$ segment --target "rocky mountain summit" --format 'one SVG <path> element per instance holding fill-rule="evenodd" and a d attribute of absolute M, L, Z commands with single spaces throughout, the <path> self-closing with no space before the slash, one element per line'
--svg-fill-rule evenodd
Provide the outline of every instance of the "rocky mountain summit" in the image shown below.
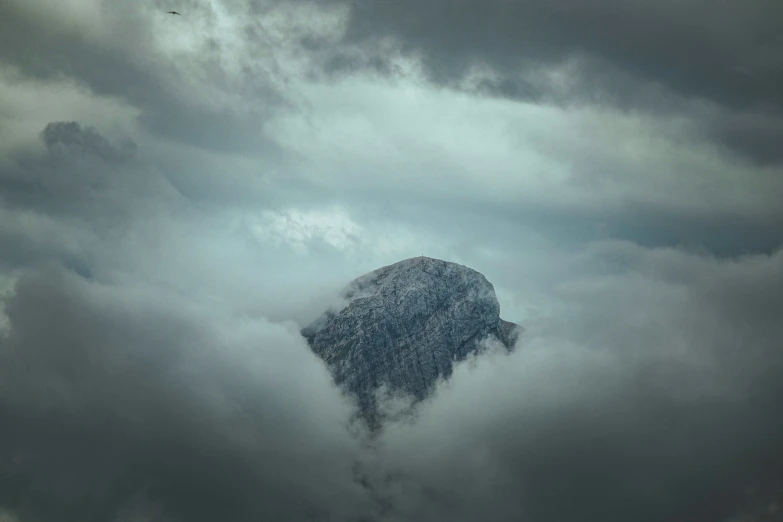
<path fill-rule="evenodd" d="M 482 341 L 494 338 L 511 351 L 519 335 L 520 326 L 499 318 L 499 304 L 492 284 L 479 272 L 458 264 L 426 257 L 408 259 L 376 270 L 353 280 L 341 293 L 345 305 L 341 309 L 329 310 L 301 331 L 315 353 L 327 363 L 337 383 L 358 399 L 361 413 L 372 426 L 379 422 L 375 393 L 384 384 L 391 393 L 410 395 L 418 402 L 426 397 L 440 377 L 450 377 L 454 363 L 480 350 Z"/>

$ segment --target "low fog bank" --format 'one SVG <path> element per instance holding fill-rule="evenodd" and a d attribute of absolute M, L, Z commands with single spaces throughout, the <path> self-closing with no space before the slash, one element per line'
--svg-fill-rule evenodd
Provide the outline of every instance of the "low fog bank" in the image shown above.
<path fill-rule="evenodd" d="M 783 253 L 725 261 L 673 249 L 649 250 L 627 243 L 594 244 L 581 258 L 582 275 L 557 287 L 560 304 L 558 316 L 526 324 L 528 331 L 513 355 L 499 351 L 459 366 L 450 380 L 406 422 L 389 425 L 379 446 L 379 473 L 392 479 L 386 498 L 402 520 L 677 520 L 781 520 L 783 420 L 779 413 L 783 327 L 779 319 L 783 310 Z"/>
<path fill-rule="evenodd" d="M 781 485 L 783 426 L 779 413 L 783 297 L 780 293 L 783 253 L 724 260 L 673 249 L 650 250 L 627 243 L 593 243 L 577 261 L 573 277 L 553 288 L 558 315 L 525 323 L 527 331 L 512 355 L 498 350 L 458 365 L 452 378 L 440 384 L 434 396 L 407 414 L 396 417 L 374 440 L 350 420 L 353 404 L 334 387 L 324 365 L 311 354 L 294 321 L 275 322 L 145 284 L 101 284 L 55 265 L 26 270 L 3 300 L 7 323 L 0 346 L 0 414 L 4 428 L 0 437 L 0 502 L 12 520 L 461 520 L 628 520 L 723 520 L 755 513 L 753 520 L 778 520 Z"/>

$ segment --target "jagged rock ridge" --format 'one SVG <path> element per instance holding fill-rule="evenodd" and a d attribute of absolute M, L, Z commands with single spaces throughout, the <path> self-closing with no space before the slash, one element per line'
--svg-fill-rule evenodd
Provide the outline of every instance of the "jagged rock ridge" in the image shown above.
<path fill-rule="evenodd" d="M 372 425 L 376 420 L 375 392 L 384 383 L 390 391 L 413 396 L 417 400 L 425 399 L 439 377 L 450 377 L 454 363 L 479 350 L 481 341 L 492 336 L 510 350 L 516 342 L 520 329 L 518 325 L 500 319 L 498 301 L 491 283 L 479 272 L 458 264 L 426 257 L 417 257 L 386 266 L 358 278 L 349 284 L 341 295 L 348 303 L 340 310 L 327 311 L 301 332 L 315 353 L 327 363 L 337 383 L 358 399 L 361 411 Z"/>

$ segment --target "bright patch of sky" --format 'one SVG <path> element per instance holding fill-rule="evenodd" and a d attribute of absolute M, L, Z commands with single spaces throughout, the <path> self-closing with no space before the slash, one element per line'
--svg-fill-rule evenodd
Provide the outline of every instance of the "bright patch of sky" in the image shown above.
<path fill-rule="evenodd" d="M 311 246 L 319 242 L 341 251 L 353 251 L 362 243 L 364 230 L 360 225 L 353 221 L 346 211 L 340 208 L 332 208 L 313 210 L 305 210 L 292 208 L 282 211 L 264 211 L 258 218 L 250 220 L 249 226 L 257 239 L 275 245 L 285 245 L 302 254 L 308 254 Z"/>

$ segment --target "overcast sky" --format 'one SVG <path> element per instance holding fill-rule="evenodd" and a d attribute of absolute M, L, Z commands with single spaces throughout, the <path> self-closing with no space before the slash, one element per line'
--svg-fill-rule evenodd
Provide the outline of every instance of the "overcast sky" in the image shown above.
<path fill-rule="evenodd" d="M 750 522 L 783 520 L 783 76 L 783 3 L 778 0 L 551 0 L 3 0 L 0 11 L 0 522 L 349 521 L 355 522 L 450 521 Z M 353 410 L 297 331 L 329 305 L 345 282 L 372 269 L 421 254 L 464 264 L 483 273 L 496 288 L 503 318 L 525 325 L 526 333 L 513 355 L 494 354 L 462 365 L 413 416 L 394 421 L 374 441 L 349 421 Z"/>

